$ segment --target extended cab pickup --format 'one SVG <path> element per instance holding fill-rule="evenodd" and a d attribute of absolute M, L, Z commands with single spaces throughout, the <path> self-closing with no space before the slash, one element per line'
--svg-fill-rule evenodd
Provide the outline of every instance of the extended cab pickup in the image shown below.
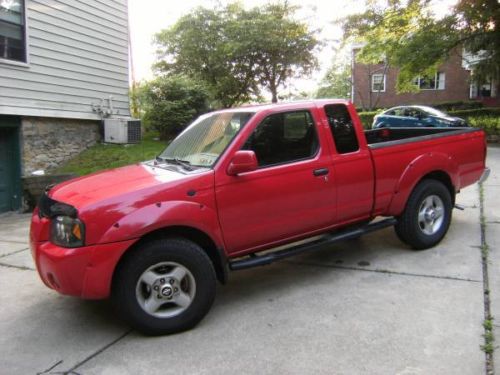
<path fill-rule="evenodd" d="M 413 249 L 425 249 L 438 244 L 448 230 L 457 192 L 487 176 L 485 135 L 483 131 L 470 128 L 387 128 L 364 131 L 352 103 L 341 100 L 319 100 L 282 104 L 244 107 L 213 112 L 200 117 L 173 141 L 155 160 L 86 176 L 57 185 L 46 192 L 33 214 L 31 228 L 31 247 L 38 271 L 44 283 L 58 292 L 90 299 L 111 298 L 128 320 L 142 332 L 153 334 L 171 333 L 191 328 L 208 312 L 215 296 L 216 279 L 225 284 L 228 271 L 266 264 L 282 258 L 392 225 L 398 237 Z"/>

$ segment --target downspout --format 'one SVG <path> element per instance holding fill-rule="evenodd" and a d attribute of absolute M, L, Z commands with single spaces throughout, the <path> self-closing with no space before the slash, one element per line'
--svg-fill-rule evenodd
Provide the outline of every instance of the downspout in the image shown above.
<path fill-rule="evenodd" d="M 128 22 L 127 33 L 129 52 L 129 59 L 130 69 L 129 78 L 131 86 L 131 90 L 129 97 L 131 113 L 132 117 L 139 118 L 139 106 L 137 100 L 137 86 L 136 82 L 134 62 L 133 53 L 133 49 L 131 37 L 131 26 L 129 8 L 127 3 L 127 18 Z"/>

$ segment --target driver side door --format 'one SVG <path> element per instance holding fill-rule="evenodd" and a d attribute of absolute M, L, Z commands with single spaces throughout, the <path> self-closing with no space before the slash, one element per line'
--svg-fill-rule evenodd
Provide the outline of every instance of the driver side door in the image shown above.
<path fill-rule="evenodd" d="M 254 128 L 241 149 L 255 151 L 259 165 L 257 170 L 234 176 L 228 175 L 225 170 L 219 170 L 216 175 L 215 190 L 220 223 L 228 253 L 232 255 L 242 254 L 266 247 L 270 247 L 332 225 L 335 220 L 335 186 L 327 147 L 322 143 L 325 137 L 317 134 L 325 130 L 317 126 L 315 108 L 270 114 Z"/>

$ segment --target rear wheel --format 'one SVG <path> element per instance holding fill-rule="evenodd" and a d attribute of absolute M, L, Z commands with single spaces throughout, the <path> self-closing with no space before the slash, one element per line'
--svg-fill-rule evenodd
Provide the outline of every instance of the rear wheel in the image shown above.
<path fill-rule="evenodd" d="M 146 243 L 136 250 L 126 258 L 119 267 L 113 283 L 112 298 L 116 308 L 133 327 L 146 334 L 156 335 L 174 333 L 189 329 L 196 325 L 208 312 L 213 302 L 215 295 L 215 274 L 211 261 L 203 250 L 196 243 L 180 238 L 169 238 Z"/>
<path fill-rule="evenodd" d="M 430 248 L 440 242 L 445 235 L 450 225 L 452 213 L 452 202 L 450 192 L 444 184 L 438 181 L 429 179 L 421 181 L 415 188 L 408 199 L 405 209 L 399 218 L 395 228 L 396 233 L 401 240 L 417 250 Z"/>

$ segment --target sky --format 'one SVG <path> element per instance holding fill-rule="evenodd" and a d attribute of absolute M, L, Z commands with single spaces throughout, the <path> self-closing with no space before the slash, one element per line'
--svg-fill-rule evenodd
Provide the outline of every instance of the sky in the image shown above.
<path fill-rule="evenodd" d="M 155 60 L 155 48 L 152 43 L 152 39 L 155 33 L 174 24 L 182 15 L 199 6 L 212 7 L 218 2 L 226 5 L 229 1 L 219 0 L 128 0 L 133 64 L 136 81 L 147 80 L 153 78 L 151 66 Z M 311 77 L 304 79 L 294 79 L 287 90 L 296 91 L 310 91 L 316 88 L 334 59 L 333 47 L 340 39 L 342 35 L 339 25 L 334 25 L 334 21 L 353 13 L 363 11 L 364 1 L 356 0 L 289 0 L 290 4 L 302 6 L 297 13 L 298 18 L 308 23 L 313 28 L 321 28 L 319 38 L 325 45 L 318 55 L 320 66 L 319 70 L 313 73 Z M 457 0 L 434 0 L 434 12 L 439 15 L 445 14 Z M 247 7 L 259 6 L 268 2 L 268 0 L 243 0 L 243 4 Z"/>

